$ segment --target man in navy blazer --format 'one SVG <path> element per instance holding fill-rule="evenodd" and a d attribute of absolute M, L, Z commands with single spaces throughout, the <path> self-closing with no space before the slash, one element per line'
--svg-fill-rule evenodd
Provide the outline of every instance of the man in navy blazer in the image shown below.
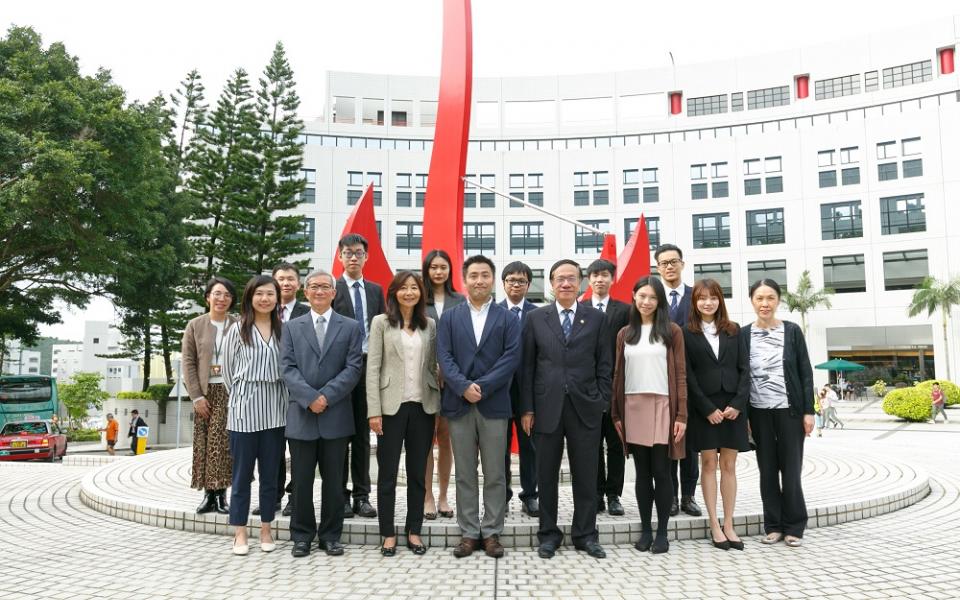
<path fill-rule="evenodd" d="M 692 287 L 682 282 L 682 273 L 684 266 L 682 249 L 673 244 L 662 244 L 654 251 L 654 257 L 666 294 L 670 319 L 683 329 L 689 316 L 692 297 Z M 702 512 L 694 498 L 699 477 L 699 454 L 691 443 L 691 435 L 686 437 L 686 457 L 679 461 L 671 461 L 671 472 L 674 490 L 674 497 L 670 513 L 672 517 L 682 510 L 690 516 L 701 516 Z"/>
<path fill-rule="evenodd" d="M 437 332 L 437 356 L 444 380 L 440 411 L 448 420 L 456 470 L 457 518 L 463 538 L 453 552 L 457 558 L 468 556 L 482 544 L 488 557 L 499 558 L 505 553 L 498 539 L 502 532 L 506 508 L 506 482 L 503 457 L 508 445 L 508 424 L 512 413 L 509 387 L 520 359 L 521 330 L 519 320 L 503 307 L 494 303 L 492 296 L 495 284 L 495 266 L 489 258 L 479 255 L 468 258 L 463 265 L 463 279 L 469 300 L 443 313 Z M 478 453 L 481 459 L 484 477 L 484 511 L 482 524 L 479 512 L 480 495 L 477 468 Z"/>
<path fill-rule="evenodd" d="M 320 549 L 331 555 L 342 555 L 345 549 L 339 540 L 342 530 L 344 497 L 342 491 L 342 475 L 347 444 L 355 429 L 350 398 L 362 370 L 362 335 L 358 322 L 333 312 L 331 305 L 337 290 L 332 275 L 322 271 L 315 271 L 306 277 L 306 295 L 311 307 L 311 312 L 284 324 L 281 340 L 281 366 L 283 378 L 289 390 L 286 435 L 290 447 L 294 502 L 290 525 L 291 537 L 294 542 L 292 553 L 295 557 L 308 556 L 314 536 L 318 536 Z M 313 498 L 314 478 L 318 465 L 322 481 L 321 518 L 317 526 Z"/>
<path fill-rule="evenodd" d="M 511 382 L 510 389 L 512 416 L 518 442 L 519 470 L 521 489 L 519 496 L 522 511 L 532 517 L 539 517 L 539 508 L 537 486 L 535 450 L 530 436 L 523 430 L 521 422 L 522 413 L 520 370 L 518 369 Z M 516 261 L 507 265 L 502 272 L 501 279 L 506 298 L 498 304 L 518 318 L 522 328 L 526 315 L 538 307 L 525 298 L 533 278 L 532 270 L 524 262 Z M 506 498 L 508 505 L 513 495 L 510 447 L 509 443 L 505 455 L 506 483 Z"/>

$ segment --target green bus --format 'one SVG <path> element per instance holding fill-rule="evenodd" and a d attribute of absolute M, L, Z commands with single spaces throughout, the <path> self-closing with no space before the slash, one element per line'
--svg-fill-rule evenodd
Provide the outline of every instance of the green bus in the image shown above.
<path fill-rule="evenodd" d="M 41 375 L 13 375 L 9 376 L 0 376 L 0 428 L 7 422 L 29 420 L 51 420 L 58 410 L 58 401 L 56 381 L 53 377 Z"/>

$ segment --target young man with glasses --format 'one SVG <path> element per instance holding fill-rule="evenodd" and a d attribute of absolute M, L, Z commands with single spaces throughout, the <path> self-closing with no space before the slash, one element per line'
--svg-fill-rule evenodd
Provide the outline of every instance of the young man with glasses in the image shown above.
<path fill-rule="evenodd" d="M 353 416 L 355 424 L 355 432 L 350 441 L 343 473 L 343 490 L 345 498 L 344 517 L 349 518 L 356 514 L 366 518 L 375 518 L 378 514 L 369 502 L 370 488 L 370 432 L 367 417 L 366 384 L 366 363 L 370 325 L 373 317 L 385 313 L 384 290 L 377 284 L 363 278 L 363 268 L 368 257 L 368 241 L 360 234 L 348 234 L 338 241 L 338 256 L 345 272 L 336 282 L 336 294 L 331 308 L 337 313 L 355 320 L 361 325 L 363 361 L 363 368 L 358 382 L 352 393 Z M 351 477 L 353 482 L 353 501 L 351 507 L 348 481 Z"/>
<path fill-rule="evenodd" d="M 658 273 L 664 286 L 668 305 L 668 311 L 671 321 L 684 329 L 690 310 L 692 287 L 683 283 L 682 276 L 684 265 L 682 250 L 678 246 L 671 244 L 662 244 L 655 249 L 654 256 Z M 679 461 L 671 461 L 671 471 L 674 489 L 674 497 L 670 513 L 671 517 L 677 515 L 681 510 L 691 516 L 701 516 L 702 512 L 694 498 L 699 477 L 699 454 L 690 442 L 690 436 L 686 436 L 686 457 Z"/>
<path fill-rule="evenodd" d="M 518 442 L 519 464 L 521 491 L 519 495 L 522 512 L 532 517 L 539 517 L 539 508 L 537 486 L 535 450 L 530 437 L 522 428 L 521 419 L 521 389 L 519 371 L 514 376 L 510 386 L 511 404 Z M 516 261 L 507 265 L 502 272 L 501 277 L 506 298 L 499 303 L 520 321 L 522 329 L 526 315 L 538 307 L 526 299 L 533 277 L 532 269 L 523 262 Z M 506 497 L 508 505 L 513 493 L 511 486 L 512 481 L 510 449 L 508 444 L 505 461 L 507 490 Z"/>

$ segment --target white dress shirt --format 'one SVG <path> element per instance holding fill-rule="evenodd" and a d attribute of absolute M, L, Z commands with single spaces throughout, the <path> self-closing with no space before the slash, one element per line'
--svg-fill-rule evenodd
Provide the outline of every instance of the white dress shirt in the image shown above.
<path fill-rule="evenodd" d="M 287 304 L 282 305 L 283 309 L 281 312 L 281 321 L 285 323 L 290 320 L 293 310 L 297 303 L 296 297 L 292 301 Z"/>
<path fill-rule="evenodd" d="M 558 301 L 555 304 L 557 310 L 561 325 L 561 327 L 564 319 L 563 311 L 566 310 Z M 571 324 L 572 324 L 576 314 L 578 303 L 575 301 L 569 309 L 573 312 L 570 314 Z"/>
<path fill-rule="evenodd" d="M 704 336 L 708 342 L 715 356 L 719 359 L 719 334 L 715 322 L 702 322 L 701 327 Z"/>
<path fill-rule="evenodd" d="M 368 312 L 367 301 L 365 290 L 365 282 L 363 278 L 355 280 L 344 273 L 343 278 L 347 287 L 351 306 L 355 306 L 355 302 L 354 298 L 355 292 L 353 285 L 358 282 L 360 285 L 360 294 L 363 311 L 363 315 L 355 315 L 355 319 L 363 322 L 364 336 L 362 343 L 362 352 L 366 355 L 368 351 L 369 329 L 369 321 L 367 317 Z"/>
<path fill-rule="evenodd" d="M 516 304 L 512 303 L 508 297 L 505 301 L 507 310 L 510 311 L 510 314 L 513 315 L 515 314 L 518 318 L 522 317 L 524 310 L 524 304 L 523 300 L 519 303 Z M 519 313 L 514 313 L 513 310 L 514 307 L 518 307 L 520 309 Z"/>
<path fill-rule="evenodd" d="M 477 309 L 472 302 L 473 301 L 468 300 L 469 308 L 470 308 L 473 327 L 477 344 L 479 346 L 482 334 L 489 311 L 490 307 L 493 302 L 492 296 L 483 306 Z"/>
<path fill-rule="evenodd" d="M 605 313 L 609 307 L 610 299 L 609 294 L 607 297 L 601 298 L 594 296 L 591 299 L 593 307 L 598 309 Z M 598 306 L 603 303 L 603 307 L 601 310 Z"/>

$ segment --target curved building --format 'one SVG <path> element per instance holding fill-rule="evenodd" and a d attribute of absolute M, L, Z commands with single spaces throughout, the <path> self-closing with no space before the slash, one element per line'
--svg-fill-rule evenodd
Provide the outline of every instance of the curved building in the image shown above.
<path fill-rule="evenodd" d="M 746 290 L 751 282 L 764 275 L 792 287 L 807 269 L 816 287 L 833 287 L 832 308 L 809 313 L 809 343 L 815 364 L 837 355 L 868 364 L 890 366 L 906 377 L 947 373 L 940 316 L 908 318 L 906 311 L 914 286 L 927 275 L 944 279 L 960 270 L 949 249 L 960 249 L 960 236 L 950 228 L 960 214 L 960 82 L 954 67 L 960 16 L 915 28 L 779 53 L 672 68 L 566 76 L 478 79 L 474 81 L 471 136 L 467 173 L 483 183 L 617 235 L 620 248 L 642 212 L 648 220 L 651 244 L 673 242 L 685 250 L 685 281 L 709 275 L 723 283 L 734 318 L 743 321 L 753 317 Z M 438 82 L 435 78 L 328 72 L 328 120 L 308 123 L 304 137 L 306 191 L 297 212 L 305 218 L 306 255 L 314 266 L 330 267 L 338 234 L 368 180 L 376 183 L 376 209 L 384 248 L 392 267 L 419 268 L 423 203 L 436 113 Z M 543 298 L 543 272 L 559 257 L 572 257 L 585 264 L 598 257 L 602 239 L 559 220 L 489 194 L 466 189 L 464 235 L 467 252 L 491 255 L 499 266 L 522 259 L 538 273 L 532 295 Z M 960 372 L 959 352 L 951 349 L 952 374 Z M 960 330 L 954 323 L 950 344 Z"/>

